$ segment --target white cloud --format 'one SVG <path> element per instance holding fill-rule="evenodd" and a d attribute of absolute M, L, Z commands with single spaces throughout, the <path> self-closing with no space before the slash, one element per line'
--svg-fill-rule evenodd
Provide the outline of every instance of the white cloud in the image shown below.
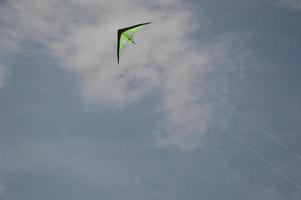
<path fill-rule="evenodd" d="M 13 49 L 21 42 L 25 40 L 36 40 L 48 48 L 51 55 L 60 60 L 63 66 L 80 77 L 83 96 L 91 103 L 105 105 L 113 109 L 125 107 L 153 89 L 158 89 L 162 91 L 162 108 L 164 115 L 164 120 L 158 131 L 157 139 L 160 145 L 180 147 L 182 149 L 190 149 L 199 145 L 206 130 L 207 106 L 199 101 L 199 90 L 197 81 L 208 70 L 209 54 L 194 46 L 189 38 L 189 34 L 198 28 L 197 24 L 193 19 L 193 13 L 187 8 L 182 0 L 160 0 L 152 1 L 130 0 L 126 1 L 108 0 L 94 0 L 90 1 L 78 0 L 59 0 L 45 1 L 33 0 L 23 1 L 11 0 L 0 8 L 2 22 L 1 39 L 7 41 L 5 48 Z M 148 21 L 155 22 L 136 35 L 136 48 L 130 48 L 121 58 L 121 65 L 117 68 L 116 55 L 116 30 L 125 26 Z"/>
<path fill-rule="evenodd" d="M 274 3 L 278 6 L 283 6 L 298 10 L 301 10 L 301 0 L 272 0 L 273 4 Z"/>

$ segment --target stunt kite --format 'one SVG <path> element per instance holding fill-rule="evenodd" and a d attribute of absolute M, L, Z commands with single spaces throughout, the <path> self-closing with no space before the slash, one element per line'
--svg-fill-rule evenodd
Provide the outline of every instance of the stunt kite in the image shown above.
<path fill-rule="evenodd" d="M 135 44 L 133 37 L 134 35 L 142 26 L 152 23 L 153 22 L 146 22 L 148 23 L 143 23 L 139 24 L 124 28 L 118 30 L 117 35 L 117 60 L 119 64 L 119 59 L 120 53 L 123 49 L 125 45 L 129 43 L 131 44 Z"/>

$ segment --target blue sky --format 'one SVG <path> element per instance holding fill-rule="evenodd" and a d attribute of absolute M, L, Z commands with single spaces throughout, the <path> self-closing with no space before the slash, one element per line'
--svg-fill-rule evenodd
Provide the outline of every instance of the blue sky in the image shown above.
<path fill-rule="evenodd" d="M 130 0 L 119 4 L 117 0 L 73 1 L 69 0 L 41 2 L 36 0 L 20 1 L 0 1 L 0 199 L 6 200 L 65 199 L 143 199 L 175 200 L 179 199 L 236 200 L 298 200 L 301 196 L 301 157 L 300 135 L 301 113 L 301 68 L 301 31 L 300 27 L 301 13 L 301 0 L 234 0 L 216 1 L 208 0 L 196 1 L 167 0 L 157 1 Z M 136 46 L 126 49 L 117 68 L 115 51 L 116 29 L 145 21 L 155 21 L 136 35 Z"/>

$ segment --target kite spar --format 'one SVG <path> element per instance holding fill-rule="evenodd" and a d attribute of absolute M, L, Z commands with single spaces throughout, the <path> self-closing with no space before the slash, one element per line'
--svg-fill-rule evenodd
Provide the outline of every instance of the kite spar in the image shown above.
<path fill-rule="evenodd" d="M 130 43 L 131 44 L 135 44 L 133 37 L 134 35 L 142 26 L 152 23 L 153 22 L 146 22 L 148 23 L 143 23 L 139 24 L 124 28 L 118 30 L 117 33 L 117 60 L 119 65 L 119 60 L 120 54 L 126 44 Z"/>

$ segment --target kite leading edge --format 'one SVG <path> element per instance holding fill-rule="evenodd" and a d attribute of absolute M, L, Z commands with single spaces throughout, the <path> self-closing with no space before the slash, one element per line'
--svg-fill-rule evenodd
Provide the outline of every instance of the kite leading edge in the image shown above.
<path fill-rule="evenodd" d="M 146 22 L 148 23 L 143 23 L 139 24 L 124 28 L 118 30 L 117 33 L 117 60 L 119 65 L 119 59 L 120 53 L 123 49 L 125 45 L 129 43 L 131 44 L 135 44 L 133 37 L 134 35 L 141 27 L 142 26 L 152 23 L 153 22 Z"/>

